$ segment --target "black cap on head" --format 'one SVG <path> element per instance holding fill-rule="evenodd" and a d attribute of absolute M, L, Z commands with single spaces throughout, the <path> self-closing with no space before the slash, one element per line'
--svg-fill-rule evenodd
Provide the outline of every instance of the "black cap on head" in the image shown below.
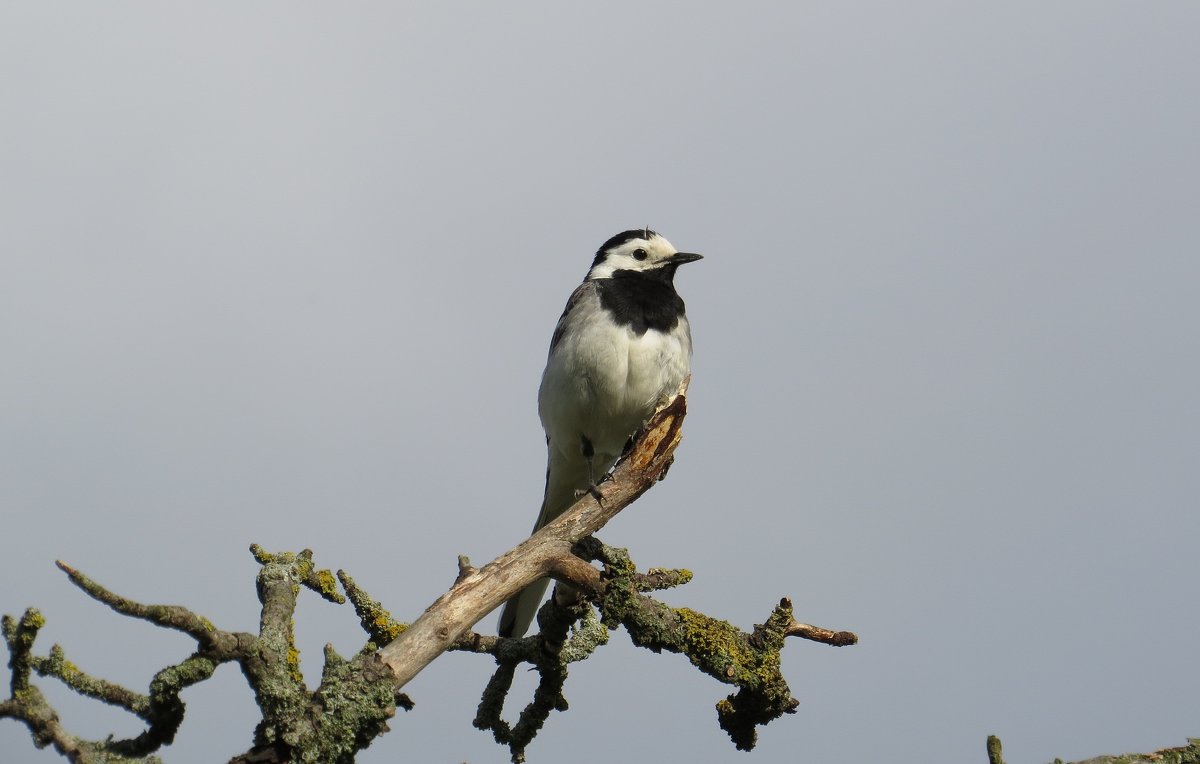
<path fill-rule="evenodd" d="M 593 266 L 603 261 L 605 254 L 610 250 L 632 240 L 637 239 L 647 240 L 655 236 L 659 236 L 656 232 L 647 228 L 628 230 L 615 235 L 603 243 L 597 251 L 596 255 L 593 262 Z"/>

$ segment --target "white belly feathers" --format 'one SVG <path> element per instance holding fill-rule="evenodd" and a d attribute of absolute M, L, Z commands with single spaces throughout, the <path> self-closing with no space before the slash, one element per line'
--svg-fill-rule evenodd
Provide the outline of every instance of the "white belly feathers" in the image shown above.
<path fill-rule="evenodd" d="M 581 438 L 586 437 L 595 449 L 597 469 L 606 470 L 622 451 L 628 439 L 663 400 L 677 389 L 690 368 L 691 344 L 686 319 L 681 318 L 678 326 L 666 333 L 650 329 L 639 336 L 630 328 L 618 330 L 607 322 L 599 322 L 595 332 L 584 332 L 564 341 L 544 371 L 539 398 L 539 413 L 552 445 L 564 455 L 579 459 Z"/>

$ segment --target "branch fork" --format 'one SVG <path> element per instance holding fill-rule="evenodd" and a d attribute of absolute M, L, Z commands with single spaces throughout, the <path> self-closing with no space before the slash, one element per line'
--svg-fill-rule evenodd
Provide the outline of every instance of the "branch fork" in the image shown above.
<path fill-rule="evenodd" d="M 454 584 L 412 624 L 399 623 L 346 572 L 316 569 L 311 551 L 272 553 L 254 544 L 250 550 L 261 567 L 256 582 L 262 608 L 258 633 L 225 631 L 184 606 L 148 605 L 117 595 L 65 563 L 57 563 L 74 585 L 115 612 L 189 635 L 197 644 L 193 654 L 158 672 L 144 694 L 86 674 L 70 662 L 57 644 L 44 657 L 33 654 L 33 643 L 45 620 L 32 608 L 19 619 L 4 616 L 3 631 L 12 670 L 9 698 L 0 702 L 0 715 L 26 723 L 38 747 L 50 745 L 73 762 L 159 762 L 152 752 L 172 741 L 185 713 L 181 690 L 210 677 L 221 663 L 238 663 L 263 713 L 251 748 L 230 764 L 312 761 L 346 764 L 386 730 L 397 708 L 412 709 L 413 703 L 400 689 L 446 649 L 489 654 L 497 660 L 497 670 L 483 692 L 474 724 L 508 746 L 514 762 L 523 761 L 525 749 L 553 711 L 567 710 L 564 688 L 569 664 L 589 657 L 621 625 L 638 646 L 685 655 L 696 667 L 737 690 L 717 703 L 718 720 L 739 749 L 753 748 L 758 727 L 798 707 L 780 671 L 780 653 L 788 636 L 837 646 L 855 644 L 857 636 L 795 621 L 790 600 L 782 599 L 765 621 L 747 633 L 726 622 L 686 608 L 672 608 L 647 594 L 690 582 L 690 571 L 655 568 L 640 573 L 625 550 L 605 546 L 592 535 L 667 474 L 686 413 L 686 379 L 677 394 L 651 417 L 607 478 L 541 531 L 480 569 L 460 555 Z M 368 638 L 357 654 L 345 659 L 327 644 L 320 684 L 313 690 L 305 686 L 294 636 L 295 608 L 300 589 L 309 589 L 332 603 L 351 603 Z M 34 674 L 56 677 L 78 693 L 124 709 L 146 722 L 146 730 L 132 739 L 88 741 L 69 734 L 32 680 Z M 569 584 L 574 594 L 552 597 L 538 613 L 539 635 L 516 639 L 477 634 L 470 627 L 525 586 L 546 575 Z M 500 717 L 518 665 L 528 662 L 540 677 L 534 696 L 511 725 Z"/>

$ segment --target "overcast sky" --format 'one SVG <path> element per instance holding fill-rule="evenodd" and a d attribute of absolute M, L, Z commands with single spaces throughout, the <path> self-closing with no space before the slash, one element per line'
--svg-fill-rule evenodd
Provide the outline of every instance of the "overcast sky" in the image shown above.
<path fill-rule="evenodd" d="M 730 691 L 676 657 L 635 650 L 622 633 L 568 679 L 569 712 L 554 715 L 529 751 L 530 762 L 983 762 L 985 735 L 1000 734 L 1012 764 L 1181 745 L 1196 727 L 1200 438 L 1200 92 L 1200 5 L 1191 2 L 653 3 L 84 3 L 11 1 L 0 9 L 0 611 L 44 610 L 43 652 L 56 641 L 82 669 L 143 690 L 154 671 L 189 654 L 190 640 L 115 616 L 73 589 L 52 564 L 60 557 L 133 599 L 187 604 L 227 630 L 257 628 L 251 541 L 273 550 L 314 549 L 319 566 L 345 569 L 403 620 L 413 618 L 454 580 L 456 554 L 483 563 L 522 539 L 537 514 L 545 467 L 534 395 L 556 318 L 602 240 L 645 224 L 707 259 L 679 273 L 697 347 L 685 438 L 669 478 L 603 531 L 643 566 L 690 567 L 696 581 L 663 597 L 751 627 L 788 595 L 802 620 L 860 634 L 856 648 L 789 644 L 784 668 L 801 708 L 762 730 L 757 752 L 738 754 L 717 727 L 713 705 Z M 506 762 L 506 751 L 469 725 L 491 663 L 458 653 L 441 658 L 407 688 L 418 705 L 359 761 Z M 189 713 L 167 763 L 208 764 L 247 749 L 257 714 L 236 667 L 185 694 Z M 363 641 L 353 613 L 308 595 L 296 615 L 306 675 L 318 678 L 322 644 L 352 653 Z M 74 733 L 137 735 L 135 720 L 42 682 Z M 0 721 L 0 761 L 50 763 L 19 724 Z"/>

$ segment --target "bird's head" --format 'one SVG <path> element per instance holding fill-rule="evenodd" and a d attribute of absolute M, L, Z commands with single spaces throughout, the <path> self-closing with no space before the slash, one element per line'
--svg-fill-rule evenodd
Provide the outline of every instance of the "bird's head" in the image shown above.
<path fill-rule="evenodd" d="M 599 248 L 587 277 L 588 280 L 610 278 L 616 271 L 642 272 L 648 275 L 660 275 L 669 281 L 679 265 L 701 259 L 699 254 L 678 252 L 670 242 L 654 231 L 647 229 L 633 229 L 617 234 L 608 240 Z"/>

